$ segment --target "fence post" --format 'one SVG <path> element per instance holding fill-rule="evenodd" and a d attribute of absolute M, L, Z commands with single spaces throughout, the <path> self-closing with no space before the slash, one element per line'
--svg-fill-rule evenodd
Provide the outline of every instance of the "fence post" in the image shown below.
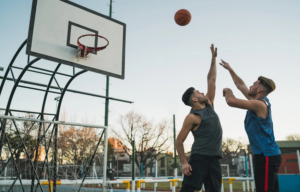
<path fill-rule="evenodd" d="M 143 175 L 143 163 L 139 163 L 142 165 L 140 165 L 141 167 L 141 171 L 140 169 L 141 172 L 142 173 L 140 174 L 142 179 Z"/>
<path fill-rule="evenodd" d="M 126 192 L 130 192 L 130 181 L 128 180 L 123 180 L 123 183 L 126 184 Z"/>
<path fill-rule="evenodd" d="M 135 192 L 135 142 L 133 139 L 132 144 L 132 192 Z"/>
<path fill-rule="evenodd" d="M 254 185 L 254 181 L 252 179 L 251 182 L 252 192 L 254 192 L 254 187 L 255 189 Z"/>
<path fill-rule="evenodd" d="M 137 180 L 137 192 L 141 192 L 141 188 L 140 190 L 141 187 L 140 182 L 142 180 Z"/>
<path fill-rule="evenodd" d="M 176 182 L 180 181 L 178 180 L 180 179 L 172 179 L 168 180 L 172 183 L 172 192 L 176 192 Z"/>
<path fill-rule="evenodd" d="M 250 192 L 249 184 L 249 180 L 247 180 L 247 191 Z M 247 176 L 247 178 L 248 178 L 248 177 Z"/>
<path fill-rule="evenodd" d="M 224 192 L 224 187 L 223 178 L 222 178 L 221 191 L 222 192 Z"/>
<path fill-rule="evenodd" d="M 104 155 L 103 164 L 103 181 L 102 186 L 103 192 L 107 192 L 107 188 L 106 184 L 107 174 L 106 175 L 107 167 L 107 155 Z M 108 130 L 106 129 L 104 133 L 104 154 L 107 154 L 108 148 Z"/>
<path fill-rule="evenodd" d="M 233 191 L 232 181 L 236 179 L 234 178 L 229 178 L 229 184 L 230 192 L 234 192 Z"/>
<path fill-rule="evenodd" d="M 158 175 L 157 172 L 157 168 L 158 170 L 157 166 L 158 164 L 156 159 L 155 164 L 155 178 L 156 180 Z M 157 183 L 154 183 L 154 192 L 158 191 L 157 190 Z"/>
<path fill-rule="evenodd" d="M 145 180 L 137 180 L 137 192 L 141 192 L 141 182 L 142 184 L 145 183 Z"/>
<path fill-rule="evenodd" d="M 245 192 L 246 191 L 245 180 L 243 180 L 243 191 Z"/>

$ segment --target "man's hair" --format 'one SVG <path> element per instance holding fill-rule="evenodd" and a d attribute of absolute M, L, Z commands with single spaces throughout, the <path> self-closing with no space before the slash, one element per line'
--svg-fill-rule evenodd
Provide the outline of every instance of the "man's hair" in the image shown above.
<path fill-rule="evenodd" d="M 193 107 L 194 102 L 193 102 L 192 98 L 195 97 L 195 93 L 193 93 L 195 92 L 191 93 L 188 104 L 190 107 Z"/>
<path fill-rule="evenodd" d="M 273 80 L 270 79 L 262 76 L 261 75 L 258 79 L 260 84 L 264 87 L 264 93 L 267 95 L 272 92 L 276 89 L 276 86 Z"/>

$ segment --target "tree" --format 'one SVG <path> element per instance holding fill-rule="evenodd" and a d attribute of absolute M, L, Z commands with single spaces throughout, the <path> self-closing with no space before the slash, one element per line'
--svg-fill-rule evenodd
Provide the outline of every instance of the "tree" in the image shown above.
<path fill-rule="evenodd" d="M 120 116 L 119 122 L 121 127 L 113 130 L 113 132 L 117 139 L 120 140 L 124 150 L 130 157 L 132 161 L 132 147 L 131 145 L 133 140 L 135 140 L 135 147 L 136 153 L 134 161 L 137 166 L 139 171 L 141 170 L 141 163 L 143 163 L 143 169 L 145 170 L 149 167 L 153 167 L 155 161 L 158 155 L 162 153 L 167 151 L 170 146 L 168 142 L 172 137 L 171 132 L 172 127 L 170 123 L 166 121 L 162 121 L 158 124 L 154 124 L 146 119 L 143 115 L 133 111 L 129 111 L 125 116 Z"/>
<path fill-rule="evenodd" d="M 81 165 L 87 163 L 87 160 L 91 158 L 95 150 L 97 144 L 99 140 L 99 133 L 97 129 L 90 127 L 72 126 L 60 124 L 58 126 L 58 130 L 57 147 L 58 151 L 57 158 L 60 163 L 63 164 L 68 163 L 66 164 Z M 61 115 L 61 121 L 67 121 L 68 113 L 64 110 Z M 69 118 L 73 122 L 77 119 L 76 114 Z M 53 142 L 54 136 L 52 139 L 51 152 L 52 154 L 54 150 L 53 147 L 54 140 Z M 101 154 L 97 154 L 96 159 L 102 158 Z M 91 123 L 84 119 L 83 123 L 86 124 Z M 47 133 L 50 135 L 50 131 Z M 100 148 L 98 146 L 98 151 Z M 100 143 L 100 145 L 102 144 L 104 143 Z"/>
<path fill-rule="evenodd" d="M 70 164 L 79 165 L 83 163 L 84 163 L 84 159 L 88 159 L 94 151 L 98 140 L 96 131 L 94 128 L 84 127 L 77 128 L 73 126 L 69 126 L 59 125 L 57 145 L 60 152 L 61 153 L 57 155 L 62 163 L 64 159 L 68 164 Z"/>
<path fill-rule="evenodd" d="M 227 138 L 222 141 L 222 147 L 223 157 L 224 161 L 228 164 L 231 164 L 232 160 L 232 158 L 237 156 L 241 149 L 245 148 L 245 145 L 241 142 L 243 141 L 233 139 L 231 138 Z"/>
<path fill-rule="evenodd" d="M 286 139 L 290 141 L 296 141 L 300 140 L 300 135 L 298 134 L 293 134 L 286 136 Z"/>
<path fill-rule="evenodd" d="M 29 160 L 30 159 L 34 158 L 34 154 L 33 152 L 35 149 L 37 141 L 37 132 L 39 125 L 30 121 L 23 121 L 7 120 L 6 123 L 6 133 L 11 149 L 14 153 L 14 158 L 17 163 L 17 165 L 20 161 L 20 159 L 25 152 L 25 149 L 23 144 L 21 144 L 21 137 L 29 154 Z M 26 114 L 24 118 L 34 118 L 34 116 L 30 114 Z M 7 148 L 8 147 L 8 143 L 6 139 L 4 139 L 4 144 Z M 25 154 L 25 158 L 28 158 L 26 155 Z"/>

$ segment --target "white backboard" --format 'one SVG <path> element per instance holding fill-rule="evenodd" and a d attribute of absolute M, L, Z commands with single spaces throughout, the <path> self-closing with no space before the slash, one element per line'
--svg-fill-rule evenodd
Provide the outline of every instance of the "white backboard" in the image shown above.
<path fill-rule="evenodd" d="M 69 1 L 67 0 L 33 0 L 32 10 L 28 36 L 27 47 L 26 53 L 33 56 L 72 66 L 107 75 L 118 78 L 124 79 L 125 67 L 125 49 L 126 25 L 123 23 Z M 95 53 L 89 53 L 87 59 L 76 59 L 77 47 L 77 41 L 78 37 L 86 34 L 94 34 L 102 36 L 109 40 L 109 44 L 105 49 Z M 88 46 L 96 46 L 98 47 L 106 45 L 106 41 L 102 39 L 89 36 L 80 39 L 80 42 Z"/>

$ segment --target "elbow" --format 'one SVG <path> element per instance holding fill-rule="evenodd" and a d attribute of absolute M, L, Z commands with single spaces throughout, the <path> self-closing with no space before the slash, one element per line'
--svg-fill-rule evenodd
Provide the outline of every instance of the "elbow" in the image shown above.
<path fill-rule="evenodd" d="M 234 99 L 233 98 L 229 98 L 227 99 L 226 100 L 227 104 L 231 107 L 234 107 Z"/>
<path fill-rule="evenodd" d="M 179 147 L 177 146 L 183 145 L 183 141 L 176 139 L 175 144 L 176 149 Z"/>

